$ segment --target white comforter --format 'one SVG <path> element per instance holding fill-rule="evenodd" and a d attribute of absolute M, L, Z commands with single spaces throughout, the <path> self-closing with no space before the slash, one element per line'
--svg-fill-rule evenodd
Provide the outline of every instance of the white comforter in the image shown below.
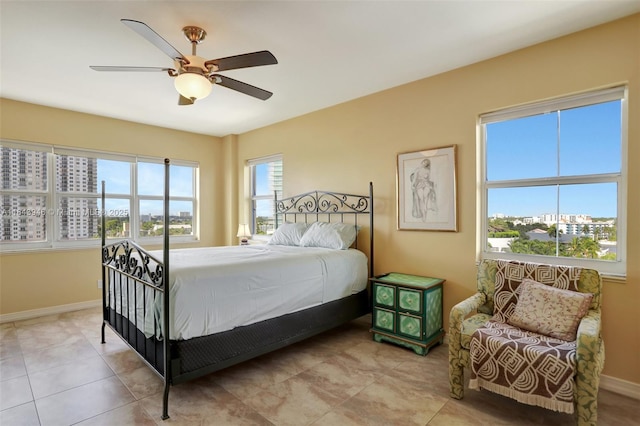
<path fill-rule="evenodd" d="M 238 246 L 197 248 L 170 250 L 170 305 L 171 339 L 188 339 L 233 329 L 238 326 L 247 325 L 335 300 L 358 292 L 367 287 L 367 258 L 362 252 L 352 249 L 346 250 L 268 245 Z M 138 324 L 144 323 L 145 334 L 150 335 L 159 331 L 148 314 L 146 319 L 139 318 Z M 146 312 L 155 312 L 156 322 L 161 318 L 161 309 L 151 309 Z M 162 252 L 151 252 L 156 257 L 162 260 Z"/>

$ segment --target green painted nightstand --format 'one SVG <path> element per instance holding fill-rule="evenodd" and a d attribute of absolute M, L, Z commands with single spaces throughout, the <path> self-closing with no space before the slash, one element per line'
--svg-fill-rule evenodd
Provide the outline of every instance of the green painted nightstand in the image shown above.
<path fill-rule="evenodd" d="M 386 341 L 410 348 L 420 355 L 426 355 L 432 346 L 442 343 L 445 333 L 443 327 L 443 287 L 444 279 L 411 275 L 394 272 L 369 279 L 372 283 L 373 301 L 372 327 L 373 339 L 378 342 Z"/>

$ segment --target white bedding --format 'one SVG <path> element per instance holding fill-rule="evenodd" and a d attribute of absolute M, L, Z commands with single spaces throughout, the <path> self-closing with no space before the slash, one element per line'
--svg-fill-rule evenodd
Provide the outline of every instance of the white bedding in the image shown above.
<path fill-rule="evenodd" d="M 188 339 L 224 331 L 294 312 L 354 294 L 367 287 L 367 258 L 362 252 L 352 249 L 347 250 L 271 245 L 236 246 L 178 249 L 170 250 L 170 305 L 171 339 Z M 144 323 L 145 334 L 150 335 L 154 332 L 153 321 L 149 314 L 143 321 L 140 307 L 138 313 L 138 324 Z M 161 260 L 162 251 L 150 253 Z M 156 320 L 161 317 L 160 309 L 155 309 Z M 139 291 L 138 300 L 143 300 Z M 147 308 L 147 313 L 155 311 Z"/>

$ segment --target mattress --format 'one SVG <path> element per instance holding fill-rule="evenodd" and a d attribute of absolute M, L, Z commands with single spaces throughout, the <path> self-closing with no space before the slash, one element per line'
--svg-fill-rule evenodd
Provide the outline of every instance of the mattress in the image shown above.
<path fill-rule="evenodd" d="M 170 251 L 169 270 L 171 340 L 184 340 L 225 331 L 312 307 L 357 293 L 366 288 L 368 275 L 367 257 L 356 249 L 340 250 L 320 248 L 271 245 L 238 246 L 177 249 Z M 122 307 L 147 336 L 154 335 L 162 337 L 161 323 L 162 305 L 160 298 L 154 298 L 150 289 L 119 288 L 116 284 L 110 292 L 112 304 L 119 313 Z M 130 293 L 131 301 L 129 305 L 121 295 Z M 149 253 L 161 260 L 162 251 Z"/>

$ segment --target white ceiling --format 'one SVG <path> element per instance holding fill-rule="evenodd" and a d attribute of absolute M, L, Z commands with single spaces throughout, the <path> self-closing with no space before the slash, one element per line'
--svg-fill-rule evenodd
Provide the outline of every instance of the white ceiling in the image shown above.
<path fill-rule="evenodd" d="M 216 136 L 241 133 L 459 67 L 638 12 L 640 1 L 604 0 L 553 1 L 549 0 L 349 1 L 61 1 L 0 1 L 0 97 Z M 166 73 L 107 73 L 90 70 L 89 65 L 118 65 L 172 67 L 171 59 L 121 22 L 121 18 L 143 21 L 184 54 L 190 54 L 190 45 L 181 33 L 182 26 L 197 25 L 207 30 L 207 38 L 198 47 L 198 55 L 210 59 L 267 49 L 277 57 L 279 64 L 224 72 L 228 76 L 273 92 L 272 99 L 262 101 L 216 85 L 210 96 L 191 106 L 178 106 L 172 79 Z"/>

